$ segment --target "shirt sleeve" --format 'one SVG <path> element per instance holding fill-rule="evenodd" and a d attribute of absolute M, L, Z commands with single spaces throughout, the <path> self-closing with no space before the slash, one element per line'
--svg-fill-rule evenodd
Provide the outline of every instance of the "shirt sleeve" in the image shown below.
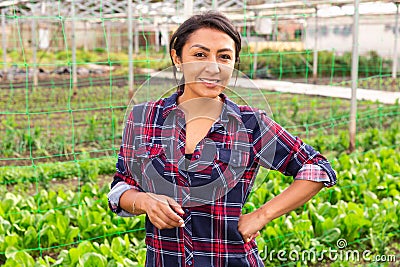
<path fill-rule="evenodd" d="M 292 176 L 299 180 L 307 180 L 323 182 L 326 187 L 330 187 L 336 184 L 336 174 L 327 159 L 312 147 L 304 143 L 300 138 L 293 136 L 281 126 L 267 116 L 265 112 L 260 112 L 257 118 L 257 125 L 253 133 L 253 146 L 256 159 L 260 165 L 266 168 L 277 170 L 286 175 Z"/>
<path fill-rule="evenodd" d="M 124 210 L 120 207 L 119 202 L 121 195 L 128 190 L 133 189 L 135 189 L 135 187 L 127 184 L 127 183 L 122 180 L 118 182 L 113 186 L 108 194 L 108 201 L 111 211 L 122 217 L 130 217 L 134 216 L 134 215 Z"/>
<path fill-rule="evenodd" d="M 135 157 L 136 149 L 134 142 L 138 133 L 134 131 L 140 128 L 135 127 L 135 123 L 134 118 L 140 116 L 144 109 L 139 106 L 135 106 L 130 113 L 127 119 L 125 127 L 116 165 L 116 171 L 113 182 L 112 181 L 110 191 L 108 194 L 108 204 L 111 211 L 121 216 L 134 216 L 121 208 L 119 203 L 121 195 L 128 190 L 133 189 L 142 192 L 143 191 L 138 180 L 141 176 L 139 169 L 139 165 Z"/>
<path fill-rule="evenodd" d="M 122 209 L 119 202 L 121 195 L 128 190 L 133 189 L 139 191 L 143 191 L 139 185 L 137 181 L 135 173 L 127 172 L 123 163 L 124 159 L 122 156 L 124 152 L 123 146 L 121 146 L 119 155 L 118 156 L 118 160 L 116 166 L 116 172 L 114 175 L 114 179 L 111 185 L 110 191 L 108 194 L 108 201 L 109 207 L 111 211 L 122 217 L 130 217 L 134 215 Z"/>
<path fill-rule="evenodd" d="M 295 180 L 305 180 L 317 182 L 322 182 L 326 183 L 330 182 L 329 176 L 328 175 L 320 166 L 311 164 L 305 164 L 299 171 L 295 177 Z"/>

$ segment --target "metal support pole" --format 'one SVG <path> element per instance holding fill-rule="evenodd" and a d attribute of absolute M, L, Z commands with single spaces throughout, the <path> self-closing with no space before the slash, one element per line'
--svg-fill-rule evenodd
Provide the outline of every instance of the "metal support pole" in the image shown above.
<path fill-rule="evenodd" d="M 129 98 L 130 100 L 133 96 L 134 86 L 134 78 L 133 71 L 134 73 L 133 64 L 133 31 L 132 10 L 132 0 L 127 0 L 128 2 L 128 21 L 127 19 L 128 25 L 128 53 L 129 61 L 128 59 L 129 65 L 129 72 L 128 76 L 129 90 Z"/>
<path fill-rule="evenodd" d="M 258 46 L 259 40 L 258 42 L 258 37 L 256 37 L 254 52 L 253 59 L 253 73 L 252 78 L 255 79 L 257 78 L 257 70 L 258 66 L 257 68 L 258 62 Z"/>
<path fill-rule="evenodd" d="M 355 150 L 356 138 L 356 126 L 357 104 L 357 100 L 356 95 L 358 83 L 358 65 L 359 61 L 358 48 L 359 19 L 359 0 L 354 0 L 354 6 L 353 29 L 353 33 L 352 56 L 352 61 L 351 78 L 352 78 L 351 95 L 350 121 L 349 129 L 350 137 L 349 151 L 352 152 Z"/>
<path fill-rule="evenodd" d="M 111 35 L 111 23 L 110 21 L 106 21 L 106 27 L 107 39 L 108 51 L 110 52 L 113 50 L 111 49 L 113 45 L 112 44 L 113 39 Z"/>
<path fill-rule="evenodd" d="M 313 79 L 315 84 L 317 80 L 318 64 L 318 37 L 319 33 L 318 26 L 318 10 L 319 9 L 315 8 L 315 35 L 314 42 L 313 61 Z"/>
<path fill-rule="evenodd" d="M 118 37 L 117 46 L 117 52 L 121 52 L 122 49 L 121 48 L 122 39 L 121 34 L 122 34 L 121 29 L 123 27 L 119 27 L 119 25 L 115 28 L 114 26 L 114 30 L 116 29 Z M 117 23 L 120 24 L 120 22 Z"/>
<path fill-rule="evenodd" d="M 157 20 L 158 19 L 155 19 L 154 24 L 155 44 L 155 51 L 158 52 L 159 52 L 160 48 L 160 35 L 161 35 L 159 27 Z"/>
<path fill-rule="evenodd" d="M 77 93 L 77 75 L 76 56 L 76 45 L 75 26 L 75 1 L 72 1 L 71 6 L 71 12 L 72 16 L 71 21 L 71 31 L 72 31 L 71 35 L 71 39 L 72 45 L 71 44 L 72 54 L 72 74 L 73 90 L 73 94 L 76 95 Z"/>
<path fill-rule="evenodd" d="M 84 36 L 86 37 L 82 39 L 84 39 L 83 42 L 84 40 L 83 48 L 85 52 L 88 51 L 88 43 L 87 45 L 88 38 L 86 38 L 88 36 L 87 25 L 88 27 L 88 23 L 86 20 L 84 23 Z"/>
<path fill-rule="evenodd" d="M 184 5 L 184 16 L 186 19 L 192 16 L 193 14 L 193 0 L 185 0 Z"/>
<path fill-rule="evenodd" d="M 255 79 L 257 78 L 257 73 L 258 57 L 258 45 L 259 41 L 258 40 L 258 36 L 256 36 L 255 43 L 253 58 L 253 69 L 252 78 Z M 255 13 L 256 18 L 258 15 L 258 13 Z"/>
<path fill-rule="evenodd" d="M 218 10 L 219 4 L 218 5 L 218 0 L 213 0 L 212 3 L 212 9 L 214 10 Z"/>
<path fill-rule="evenodd" d="M 2 31 L 2 41 L 3 59 L 3 68 L 4 72 L 7 72 L 7 43 L 6 26 L 6 18 L 5 9 L 2 9 L 1 11 L 2 19 L 1 17 Z"/>
<path fill-rule="evenodd" d="M 398 47 L 397 47 L 399 32 L 399 27 L 398 23 L 399 17 L 399 2 L 397 2 L 396 5 L 396 11 L 395 26 L 395 30 L 394 49 L 393 57 L 392 74 L 392 78 L 395 79 L 396 79 L 397 75 L 398 55 Z"/>
<path fill-rule="evenodd" d="M 135 54 L 138 54 L 139 52 L 139 26 L 138 22 L 135 22 L 135 27 L 134 31 L 135 35 L 134 34 L 135 40 L 134 39 L 135 50 Z"/>
<path fill-rule="evenodd" d="M 37 46 L 36 29 L 36 25 L 37 23 L 35 18 L 33 18 L 32 25 L 31 24 L 32 45 L 33 55 L 32 53 L 33 61 L 33 89 L 37 87 L 38 83 L 37 63 Z M 35 15 L 35 9 L 33 7 L 32 11 L 34 17 Z"/>
<path fill-rule="evenodd" d="M 275 13 L 274 18 L 275 16 L 274 30 L 273 41 L 278 41 L 278 17 Z"/>
<path fill-rule="evenodd" d="M 168 26 L 166 26 L 165 37 L 164 36 L 165 40 L 170 40 L 169 29 L 168 31 Z M 169 43 L 168 41 L 164 42 L 167 44 L 165 45 L 167 53 L 169 53 Z"/>

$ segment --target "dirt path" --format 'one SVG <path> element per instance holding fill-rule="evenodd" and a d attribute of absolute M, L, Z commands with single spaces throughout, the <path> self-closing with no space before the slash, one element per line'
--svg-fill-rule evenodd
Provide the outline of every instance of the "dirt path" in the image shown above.
<path fill-rule="evenodd" d="M 236 86 L 273 91 L 296 94 L 314 95 L 339 98 L 350 99 L 351 97 L 351 88 L 347 87 L 332 86 L 326 85 L 318 85 L 302 83 L 296 83 L 283 81 L 269 80 L 263 80 L 259 79 L 251 80 L 242 78 L 238 78 L 236 82 Z M 363 100 L 378 101 L 387 104 L 394 104 L 398 101 L 400 101 L 400 92 L 394 92 L 357 88 L 357 100 Z"/>
<path fill-rule="evenodd" d="M 238 79 L 231 79 L 229 86 L 241 87 L 251 89 L 256 89 L 274 91 L 286 93 L 312 95 L 347 99 L 351 98 L 351 87 L 346 87 L 323 85 L 319 85 L 303 83 L 298 83 L 283 81 L 259 79 L 236 78 Z M 385 104 L 394 104 L 398 101 L 400 101 L 400 92 L 394 92 L 378 90 L 357 88 L 357 100 L 363 100 L 378 101 Z M 164 72 L 153 73 L 153 77 L 174 79 L 172 72 Z"/>

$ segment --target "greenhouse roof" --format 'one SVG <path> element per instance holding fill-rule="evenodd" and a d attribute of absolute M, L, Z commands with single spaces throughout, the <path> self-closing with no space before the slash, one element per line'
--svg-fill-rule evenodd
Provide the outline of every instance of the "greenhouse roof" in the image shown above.
<path fill-rule="evenodd" d="M 146 0 L 132 0 L 132 14 L 133 18 L 145 18 L 142 23 L 152 24 L 156 21 L 163 23 L 180 23 L 189 15 L 185 3 L 192 3 L 192 8 L 195 12 L 216 9 L 221 11 L 228 15 L 231 19 L 238 21 L 245 19 L 251 21 L 260 16 L 303 16 L 306 14 L 314 14 L 318 10 L 318 16 L 334 16 L 351 15 L 354 11 L 354 0 L 318 0 L 304 1 L 282 0 L 248 0 L 247 2 L 235 0 L 199 0 L 187 1 L 166 0 L 162 1 Z M 24 17 L 41 16 L 47 16 L 48 14 L 62 18 L 69 18 L 73 17 L 82 20 L 86 20 L 94 22 L 98 22 L 103 19 L 124 19 L 128 17 L 127 6 L 128 8 L 127 0 L 104 0 L 100 1 L 96 0 L 8 0 L 0 2 L 0 8 L 5 15 L 16 15 Z M 360 0 L 360 14 L 366 14 L 370 12 L 387 14 L 388 13 L 395 13 L 396 7 L 394 2 L 400 3 L 400 0 L 394 1 L 372 1 Z"/>

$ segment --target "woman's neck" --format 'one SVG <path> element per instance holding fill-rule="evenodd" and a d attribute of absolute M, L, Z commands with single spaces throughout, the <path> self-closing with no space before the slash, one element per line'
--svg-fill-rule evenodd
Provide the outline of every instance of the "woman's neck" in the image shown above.
<path fill-rule="evenodd" d="M 186 120 L 189 121 L 200 118 L 205 118 L 210 119 L 214 121 L 219 117 L 222 111 L 223 104 L 223 100 L 219 97 L 216 99 L 212 98 L 200 97 L 182 101 L 179 96 L 177 100 L 178 106 L 185 114 Z"/>

